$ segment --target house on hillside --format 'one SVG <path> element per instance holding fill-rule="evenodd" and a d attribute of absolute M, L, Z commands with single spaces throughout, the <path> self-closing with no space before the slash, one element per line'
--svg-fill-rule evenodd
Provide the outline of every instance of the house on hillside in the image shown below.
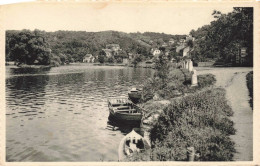
<path fill-rule="evenodd" d="M 111 49 L 111 50 L 116 52 L 120 51 L 120 47 L 119 44 L 107 44 L 106 47 L 106 49 Z"/>
<path fill-rule="evenodd" d="M 134 54 L 132 53 L 128 53 L 128 58 L 129 60 L 134 59 Z"/>
<path fill-rule="evenodd" d="M 119 53 L 119 51 L 121 51 L 119 44 L 107 44 L 105 49 L 101 49 L 105 52 L 107 58 L 118 55 Z"/>
<path fill-rule="evenodd" d="M 168 45 L 173 45 L 175 43 L 174 39 L 170 38 L 168 43 L 170 44 Z"/>
<path fill-rule="evenodd" d="M 83 62 L 86 63 L 93 63 L 95 59 L 95 57 L 91 54 L 86 54 L 83 59 Z"/>
<path fill-rule="evenodd" d="M 128 64 L 129 60 L 127 59 L 129 58 L 123 57 L 123 62 L 121 63 L 126 64 Z"/>
<path fill-rule="evenodd" d="M 182 45 L 178 45 L 176 48 L 176 52 L 178 53 L 186 47 L 185 45 L 181 44 Z"/>
<path fill-rule="evenodd" d="M 167 47 L 168 45 L 168 44 L 164 42 L 162 45 L 162 47 Z"/>
<path fill-rule="evenodd" d="M 179 50 L 180 53 L 182 57 L 189 56 L 190 56 L 192 51 L 194 50 L 192 49 L 188 46 L 185 47 Z"/>
<path fill-rule="evenodd" d="M 113 56 L 113 52 L 112 54 L 113 50 L 109 49 L 101 49 L 105 52 L 106 56 L 107 58 L 108 56 L 108 58 Z"/>
<path fill-rule="evenodd" d="M 193 41 L 196 39 L 190 35 L 185 37 L 187 38 L 185 39 L 180 39 L 179 43 L 178 41 L 178 46 L 176 47 L 176 51 L 178 54 L 179 52 L 182 57 L 189 56 L 190 56 L 192 51 L 194 50 L 190 48 L 187 44 L 188 41 Z"/>
<path fill-rule="evenodd" d="M 152 48 L 151 51 L 152 55 L 155 56 L 159 56 L 161 52 L 159 49 L 156 49 Z"/>
<path fill-rule="evenodd" d="M 194 41 L 196 39 L 190 35 L 189 35 L 187 36 L 186 37 L 186 41 L 190 41 L 188 40 Z"/>
<path fill-rule="evenodd" d="M 179 41 L 179 45 L 184 45 L 186 42 L 186 40 L 184 39 L 180 39 Z"/>

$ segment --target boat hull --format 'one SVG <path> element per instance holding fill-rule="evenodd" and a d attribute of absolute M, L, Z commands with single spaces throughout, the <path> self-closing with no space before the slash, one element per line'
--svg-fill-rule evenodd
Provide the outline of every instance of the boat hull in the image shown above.
<path fill-rule="evenodd" d="M 133 102 L 136 103 L 140 101 L 138 100 L 140 100 L 142 96 L 140 92 L 129 92 L 128 95 L 129 99 Z"/>
<path fill-rule="evenodd" d="M 110 118 L 118 121 L 127 122 L 141 122 L 142 116 L 142 114 L 140 113 L 136 113 L 132 114 L 128 113 L 114 112 L 114 111 L 110 109 L 109 111 L 110 113 Z"/>
<path fill-rule="evenodd" d="M 125 151 L 126 142 L 128 137 L 129 137 L 129 134 L 127 134 L 120 142 L 118 150 L 118 161 L 125 161 L 125 160 L 128 156 Z M 140 135 L 138 134 L 137 138 L 138 136 L 142 137 L 143 144 L 144 146 L 142 150 L 145 151 L 143 150 L 147 150 L 151 148 L 151 147 L 147 140 Z"/>

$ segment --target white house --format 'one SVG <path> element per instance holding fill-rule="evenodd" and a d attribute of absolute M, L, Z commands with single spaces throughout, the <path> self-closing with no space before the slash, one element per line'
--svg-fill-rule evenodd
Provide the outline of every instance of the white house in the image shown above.
<path fill-rule="evenodd" d="M 158 49 L 152 49 L 152 52 L 153 56 L 157 56 L 162 52 Z"/>
<path fill-rule="evenodd" d="M 186 37 L 186 41 L 190 41 L 188 40 L 194 41 L 196 39 L 190 35 L 189 35 L 187 36 Z"/>
<path fill-rule="evenodd" d="M 88 63 L 93 63 L 95 59 L 95 57 L 91 54 L 86 54 L 83 59 L 83 62 Z"/>
<path fill-rule="evenodd" d="M 107 58 L 112 57 L 112 50 L 110 49 L 101 49 L 105 52 L 106 56 L 107 57 L 109 57 Z"/>
<path fill-rule="evenodd" d="M 110 49 L 116 52 L 120 51 L 121 50 L 119 44 L 107 44 L 106 47 L 106 49 Z"/>
<path fill-rule="evenodd" d="M 175 43 L 174 39 L 171 38 L 169 41 L 169 45 L 173 45 Z"/>

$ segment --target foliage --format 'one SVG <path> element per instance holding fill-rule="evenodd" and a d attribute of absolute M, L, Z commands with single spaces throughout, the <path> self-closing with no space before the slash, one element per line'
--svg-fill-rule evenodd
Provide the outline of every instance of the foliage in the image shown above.
<path fill-rule="evenodd" d="M 196 38 L 196 42 L 194 44 L 194 52 L 192 58 L 198 61 L 205 61 L 209 58 L 210 59 L 220 59 L 226 63 L 230 63 L 235 61 L 235 57 L 238 53 L 241 47 L 247 47 L 248 49 L 247 54 L 248 52 L 247 60 L 245 65 L 253 66 L 253 7 L 235 7 L 233 11 L 227 14 L 223 14 L 218 11 L 214 11 L 212 15 L 213 15 L 215 19 L 210 25 L 206 25 L 202 27 L 197 30 L 193 30 L 189 33 Z"/>
<path fill-rule="evenodd" d="M 52 54 L 51 56 L 52 56 L 50 64 L 52 66 L 60 66 L 58 65 L 62 64 L 60 57 L 56 55 Z"/>
<path fill-rule="evenodd" d="M 103 50 L 101 51 L 100 51 L 98 56 L 98 60 L 100 63 L 104 63 L 106 58 L 106 54 Z"/>
<path fill-rule="evenodd" d="M 122 49 L 115 58 L 115 62 L 122 62 L 122 59 L 128 57 L 128 52 L 136 55 L 135 63 L 146 60 L 151 58 L 150 49 L 153 47 L 159 47 L 161 43 L 167 42 L 171 39 L 177 40 L 185 35 L 172 35 L 161 33 L 154 33 L 150 32 L 144 33 L 126 33 L 114 31 L 93 32 L 77 31 L 57 31 L 55 32 L 44 32 L 44 36 L 48 44 L 49 42 L 49 48 L 51 49 L 51 53 L 57 56 L 62 55 L 61 60 L 65 55 L 66 63 L 75 62 L 82 62 L 86 54 L 92 54 L 96 59 L 98 61 L 99 52 L 106 47 L 107 44 L 113 44 L 111 43 L 119 44 L 121 49 Z M 8 44 L 20 31 L 12 30 L 8 30 L 6 33 L 6 61 L 13 61 L 14 59 L 13 54 L 10 54 L 10 50 L 11 50 L 13 46 Z M 106 58 L 104 58 L 104 62 L 108 62 Z"/>
<path fill-rule="evenodd" d="M 251 107 L 253 108 L 253 71 L 250 72 L 246 75 L 247 85 L 249 91 L 250 101 L 249 102 Z"/>
<path fill-rule="evenodd" d="M 167 77 L 167 75 L 169 72 L 169 64 L 168 59 L 165 55 L 161 54 L 160 54 L 158 58 L 155 58 L 155 67 L 156 71 L 155 73 L 155 77 L 159 77 L 164 82 Z"/>
<path fill-rule="evenodd" d="M 144 85 L 143 92 L 143 97 L 144 101 L 146 101 L 151 100 L 154 96 L 156 94 L 160 96 L 160 97 L 164 99 L 168 99 L 173 98 L 185 93 L 192 93 L 204 88 L 207 87 L 214 85 L 216 81 L 215 76 L 211 74 L 199 75 L 198 76 L 198 86 L 196 87 L 191 87 L 191 79 L 192 73 L 191 73 L 186 69 L 179 69 L 170 67 L 160 66 L 158 63 L 157 66 L 158 71 L 155 72 L 154 77 L 147 80 Z M 159 71 L 162 70 L 164 71 Z"/>
<path fill-rule="evenodd" d="M 46 35 L 44 31 L 35 30 L 33 31 L 27 30 L 24 30 L 20 31 L 16 31 L 12 33 L 7 35 L 6 46 L 7 48 L 6 53 L 8 57 L 5 59 L 13 60 L 17 62 L 19 64 L 24 64 L 31 65 L 35 64 L 44 65 L 48 65 L 50 64 L 51 52 L 48 42 L 46 40 Z"/>
<path fill-rule="evenodd" d="M 212 74 L 207 74 L 203 75 L 199 75 L 197 76 L 198 82 L 199 89 L 200 88 L 204 88 L 215 84 L 216 83 L 216 79 L 214 75 Z"/>
<path fill-rule="evenodd" d="M 144 155 L 152 161 L 186 161 L 187 157 L 186 148 L 191 146 L 195 148 L 196 152 L 201 156 L 194 159 L 197 161 L 228 161 L 232 160 L 233 155 L 235 152 L 234 143 L 229 136 L 236 133 L 233 126 L 233 122 L 228 118 L 234 114 L 231 108 L 228 104 L 225 98 L 225 90 L 221 88 L 216 88 L 203 91 L 181 98 L 176 98 L 171 100 L 171 104 L 167 106 L 159 116 L 158 121 L 154 121 L 150 133 L 150 138 L 152 142 L 152 149 L 145 154 L 138 154 L 141 156 L 133 156 L 130 160 L 135 161 L 144 158 L 142 155 Z"/>

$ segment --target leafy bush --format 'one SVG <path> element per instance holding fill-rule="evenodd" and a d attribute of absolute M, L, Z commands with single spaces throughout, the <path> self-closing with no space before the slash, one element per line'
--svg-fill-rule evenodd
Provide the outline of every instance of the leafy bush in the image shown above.
<path fill-rule="evenodd" d="M 144 86 L 144 100 L 145 102 L 152 99 L 156 92 L 161 98 L 166 99 L 170 99 L 185 93 L 192 93 L 200 89 L 214 85 L 216 81 L 215 76 L 211 74 L 201 75 L 198 76 L 198 87 L 191 87 L 191 79 L 192 75 L 187 69 L 183 69 L 169 68 L 168 73 L 164 73 L 164 76 L 162 80 L 162 72 L 160 76 L 159 77 L 157 72 L 156 71 L 155 76 L 147 81 L 146 82 Z"/>
<path fill-rule="evenodd" d="M 250 104 L 250 105 L 253 109 L 253 71 L 249 72 L 246 76 L 247 84 L 247 86 L 249 90 L 250 102 L 249 100 Z"/>
<path fill-rule="evenodd" d="M 198 75 L 198 86 L 201 88 L 207 87 L 212 85 L 216 83 L 216 79 L 214 75 L 212 74 L 207 74 L 203 75 Z"/>
<path fill-rule="evenodd" d="M 228 104 L 225 98 L 225 90 L 221 88 L 216 88 L 198 92 L 192 95 L 186 96 L 179 98 L 172 99 L 171 104 L 166 107 L 152 126 L 150 133 L 150 137 L 152 144 L 152 148 L 149 154 L 138 154 L 141 155 L 148 155 L 152 161 L 169 161 L 167 160 L 183 161 L 187 160 L 186 148 L 192 145 L 200 155 L 200 157 L 194 160 L 207 161 L 231 161 L 234 153 L 235 153 L 234 144 L 228 136 L 235 133 L 235 130 L 233 126 L 233 122 L 228 118 L 234 114 L 231 108 Z M 134 162 L 137 158 L 133 157 L 132 158 Z M 139 156 L 138 158 L 145 158 Z"/>

